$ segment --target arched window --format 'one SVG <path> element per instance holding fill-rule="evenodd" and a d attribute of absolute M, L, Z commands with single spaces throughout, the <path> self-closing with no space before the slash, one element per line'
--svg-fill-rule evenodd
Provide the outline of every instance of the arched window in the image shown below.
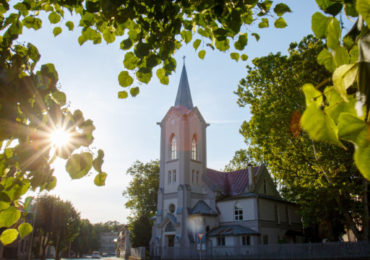
<path fill-rule="evenodd" d="M 177 147 L 175 135 L 172 135 L 170 141 L 170 159 L 177 159 Z"/>
<path fill-rule="evenodd" d="M 243 220 L 243 209 L 241 207 L 237 202 L 234 207 L 234 220 Z"/>
<path fill-rule="evenodd" d="M 194 135 L 192 139 L 192 152 L 191 159 L 196 160 L 197 160 L 197 142 L 196 135 Z"/>

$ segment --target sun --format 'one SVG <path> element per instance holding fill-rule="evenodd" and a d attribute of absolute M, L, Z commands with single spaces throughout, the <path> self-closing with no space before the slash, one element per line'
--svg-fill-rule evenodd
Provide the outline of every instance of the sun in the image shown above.
<path fill-rule="evenodd" d="M 60 148 L 66 146 L 70 143 L 70 134 L 65 129 L 61 128 L 57 128 L 50 133 L 50 139 L 51 145 L 57 147 L 55 148 Z"/>

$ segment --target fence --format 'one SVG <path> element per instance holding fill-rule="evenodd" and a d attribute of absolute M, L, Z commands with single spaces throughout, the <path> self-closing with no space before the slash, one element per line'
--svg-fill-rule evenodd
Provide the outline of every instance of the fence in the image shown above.
<path fill-rule="evenodd" d="M 365 242 L 349 243 L 344 242 L 322 243 L 290 244 L 249 245 L 251 246 L 229 247 L 209 247 L 202 251 L 197 250 L 196 247 L 187 248 L 173 247 L 154 248 L 154 258 L 161 259 L 236 259 L 320 259 L 370 259 L 370 242 Z"/>

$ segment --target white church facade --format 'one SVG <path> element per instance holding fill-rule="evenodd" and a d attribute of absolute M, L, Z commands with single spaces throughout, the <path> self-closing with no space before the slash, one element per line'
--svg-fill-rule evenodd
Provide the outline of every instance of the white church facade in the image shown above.
<path fill-rule="evenodd" d="M 167 258 L 189 258 L 197 256 L 200 249 L 215 254 L 225 255 L 237 252 L 242 255 L 248 253 L 248 248 L 254 245 L 300 242 L 302 226 L 296 205 L 283 200 L 280 196 L 265 166 L 252 167 L 242 170 L 231 172 L 221 172 L 207 168 L 206 130 L 208 125 L 197 107 L 193 106 L 185 65 L 183 66 L 175 104 L 169 110 L 159 125 L 161 129 L 160 154 L 160 181 L 158 194 L 157 213 L 154 221 L 150 246 L 150 252 L 152 256 Z M 202 246 L 198 245 L 201 237 Z"/>

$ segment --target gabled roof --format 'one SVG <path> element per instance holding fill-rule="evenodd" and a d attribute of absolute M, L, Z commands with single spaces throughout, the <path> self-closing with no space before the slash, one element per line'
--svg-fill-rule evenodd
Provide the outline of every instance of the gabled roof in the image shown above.
<path fill-rule="evenodd" d="M 178 90 L 175 102 L 175 107 L 180 106 L 190 109 L 190 110 L 193 109 L 193 105 L 188 80 L 186 69 L 184 63 L 182 71 L 178 88 Z"/>
<path fill-rule="evenodd" d="M 219 227 L 218 227 L 208 232 L 207 236 L 209 237 L 216 236 L 229 236 L 248 235 L 259 235 L 260 233 L 249 228 L 244 226 L 238 225 L 224 225 Z"/>
<path fill-rule="evenodd" d="M 244 192 L 249 184 L 248 169 L 244 169 L 236 171 L 228 172 L 222 172 L 210 169 L 207 169 L 206 174 L 203 175 L 203 181 L 214 191 L 218 191 L 225 195 L 238 195 Z M 256 167 L 252 167 L 252 172 L 255 176 L 261 166 Z"/>
<path fill-rule="evenodd" d="M 216 216 L 218 215 L 216 211 L 215 211 L 206 204 L 203 200 L 199 200 L 194 206 L 189 213 L 192 214 L 209 215 Z"/>

